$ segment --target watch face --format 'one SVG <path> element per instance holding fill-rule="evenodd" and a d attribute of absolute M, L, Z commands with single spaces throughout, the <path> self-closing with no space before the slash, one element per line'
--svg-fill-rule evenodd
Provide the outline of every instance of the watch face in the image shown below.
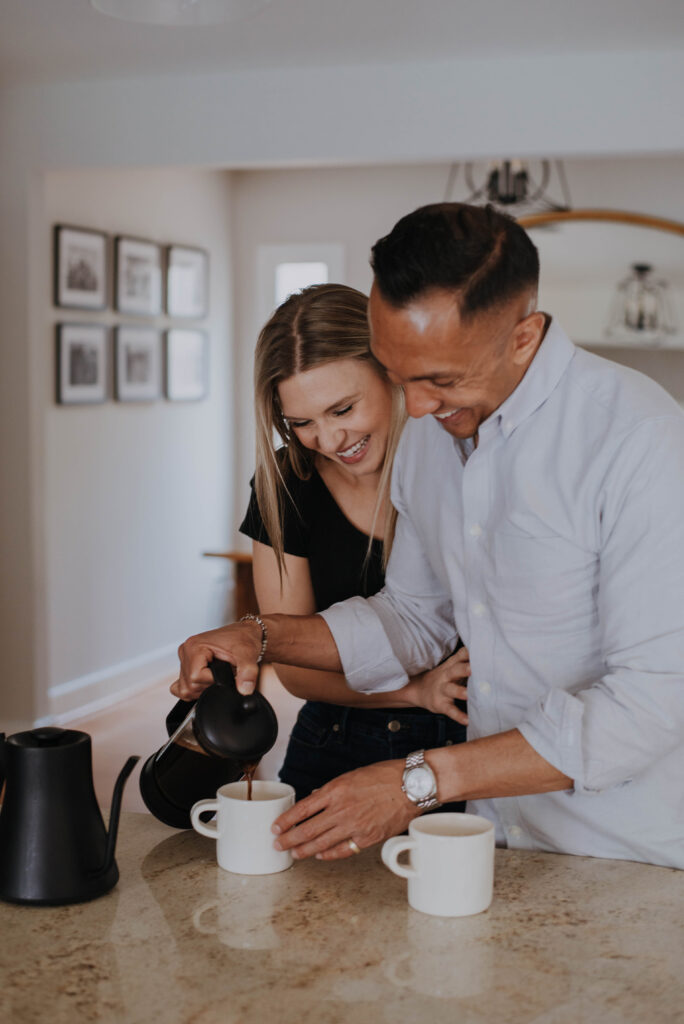
<path fill-rule="evenodd" d="M 419 766 L 410 770 L 405 783 L 407 792 L 416 800 L 420 800 L 430 796 L 433 790 L 433 777 L 431 772 L 424 767 Z"/>

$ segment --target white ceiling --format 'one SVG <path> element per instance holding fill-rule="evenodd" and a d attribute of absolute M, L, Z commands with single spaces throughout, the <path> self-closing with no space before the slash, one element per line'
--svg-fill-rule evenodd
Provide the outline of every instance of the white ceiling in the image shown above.
<path fill-rule="evenodd" d="M 272 0 L 270 6 L 239 24 L 194 28 L 173 28 L 121 22 L 94 11 L 88 0 L 0 0 L 0 84 L 199 73 L 251 68 L 324 66 L 532 55 L 684 49 L 684 2 L 680 0 L 406 0 Z"/>

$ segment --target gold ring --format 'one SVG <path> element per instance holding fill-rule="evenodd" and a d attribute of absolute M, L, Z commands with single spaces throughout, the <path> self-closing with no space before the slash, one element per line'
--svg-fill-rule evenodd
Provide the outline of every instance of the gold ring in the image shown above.
<path fill-rule="evenodd" d="M 354 840 L 350 838 L 347 842 L 350 849 L 354 854 L 360 854 L 361 850 Z"/>

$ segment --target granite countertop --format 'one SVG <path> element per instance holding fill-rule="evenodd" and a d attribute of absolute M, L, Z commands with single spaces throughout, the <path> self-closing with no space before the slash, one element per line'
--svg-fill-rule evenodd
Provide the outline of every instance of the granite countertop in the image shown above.
<path fill-rule="evenodd" d="M 462 919 L 431 918 L 407 907 L 405 882 L 381 866 L 378 847 L 339 863 L 301 862 L 281 874 L 262 877 L 231 876 L 216 865 L 214 843 L 192 832 L 173 832 L 147 814 L 123 814 L 117 853 L 121 877 L 113 892 L 91 903 L 54 908 L 0 905 L 0 1019 L 11 1024 L 97 1022 L 123 1024 L 295 1024 L 399 1024 L 426 1021 L 430 1024 L 523 1024 L 638 1024 L 684 1020 L 684 873 L 635 863 L 516 851 L 497 851 L 494 903 L 486 914 Z"/>

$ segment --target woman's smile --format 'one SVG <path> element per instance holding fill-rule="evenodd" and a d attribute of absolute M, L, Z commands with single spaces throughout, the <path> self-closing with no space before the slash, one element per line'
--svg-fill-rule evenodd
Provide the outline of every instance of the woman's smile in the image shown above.
<path fill-rule="evenodd" d="M 348 465 L 355 464 L 361 461 L 364 457 L 367 451 L 370 438 L 370 434 L 366 434 L 360 440 L 343 451 L 338 451 L 336 454 L 341 461 Z"/>

